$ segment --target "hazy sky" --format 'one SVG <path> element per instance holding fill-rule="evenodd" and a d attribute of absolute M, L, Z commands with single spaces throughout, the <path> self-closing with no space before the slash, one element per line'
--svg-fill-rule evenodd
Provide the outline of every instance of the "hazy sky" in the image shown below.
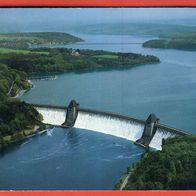
<path fill-rule="evenodd" d="M 32 9 L 22 8 L 17 9 L 15 8 L 0 8 L 0 30 L 5 31 L 10 29 L 13 30 L 14 28 L 18 29 L 22 28 L 21 30 L 29 27 L 30 25 L 40 27 L 38 28 L 43 28 L 49 24 L 58 25 L 62 23 L 67 26 L 75 24 L 85 24 L 115 22 L 150 22 L 152 23 L 161 22 L 185 24 L 190 20 L 190 24 L 196 25 L 196 8 L 30 8 Z"/>

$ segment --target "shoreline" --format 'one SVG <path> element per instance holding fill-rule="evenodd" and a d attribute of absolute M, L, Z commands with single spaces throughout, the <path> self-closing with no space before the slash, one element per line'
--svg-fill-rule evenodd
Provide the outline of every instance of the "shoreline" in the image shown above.
<path fill-rule="evenodd" d="M 2 150 L 7 147 L 15 143 L 17 143 L 26 139 L 36 136 L 37 134 L 41 134 L 47 132 L 50 128 L 52 126 L 47 126 L 44 128 L 39 127 L 41 126 L 35 125 L 33 129 L 25 130 L 20 131 L 19 133 L 16 133 L 12 135 L 8 135 L 3 137 L 0 141 L 1 142 L 0 145 L 0 150 Z M 20 138 L 13 139 L 13 137 L 17 136 L 17 134 L 20 134 Z M 26 133 L 24 132 L 26 131 Z"/>
<path fill-rule="evenodd" d="M 118 190 L 123 191 L 127 184 L 130 177 L 133 172 L 134 168 L 133 165 L 128 167 L 127 168 L 126 172 L 124 172 L 120 178 L 120 179 L 114 186 L 114 190 L 120 191 Z"/>
<path fill-rule="evenodd" d="M 0 150 L 1 150 L 13 144 L 24 140 L 28 138 L 30 138 L 38 134 L 43 134 L 41 133 L 47 132 L 48 128 L 49 130 L 51 126 L 44 124 L 42 125 L 44 126 L 36 125 L 30 129 L 22 130 L 11 135 L 7 135 L 3 137 L 0 138 Z M 16 99 L 18 98 L 26 92 L 32 89 L 34 85 L 33 83 L 29 78 L 27 81 L 30 87 L 24 90 L 18 90 L 17 94 L 13 97 L 9 97 L 12 99 Z"/>
<path fill-rule="evenodd" d="M 19 90 L 17 94 L 13 97 L 10 98 L 17 98 L 25 93 L 27 90 Z"/>
<path fill-rule="evenodd" d="M 59 79 L 58 78 L 58 76 L 62 74 L 68 74 L 72 73 L 77 74 L 87 73 L 100 72 L 118 70 L 129 70 L 133 68 L 135 68 L 141 66 L 155 65 L 161 63 L 161 62 L 160 58 L 159 61 L 153 62 L 140 63 L 132 64 L 124 64 L 116 66 L 115 65 L 109 66 L 98 67 L 90 68 L 82 68 L 71 70 L 54 71 L 48 72 L 34 72 L 33 74 L 40 76 L 38 75 L 43 74 L 47 75 L 45 76 L 51 76 L 49 75 L 54 74 L 56 76 L 53 80 Z M 42 81 L 46 79 L 38 79 Z"/>
<path fill-rule="evenodd" d="M 22 89 L 18 90 L 18 91 L 14 97 L 9 97 L 11 98 L 15 99 L 13 98 L 18 98 L 28 91 L 32 89 L 34 85 L 32 81 L 28 79 L 27 81 L 29 85 L 30 85 L 28 89 L 26 89 L 20 90 Z"/>

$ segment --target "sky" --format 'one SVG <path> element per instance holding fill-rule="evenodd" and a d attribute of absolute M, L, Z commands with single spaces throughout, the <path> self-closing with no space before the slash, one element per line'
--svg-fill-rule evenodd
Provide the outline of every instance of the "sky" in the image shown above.
<path fill-rule="evenodd" d="M 37 30 L 42 30 L 46 29 L 51 25 L 55 26 L 64 25 L 64 28 L 74 25 L 83 24 L 109 23 L 129 22 L 162 23 L 187 24 L 187 20 L 191 25 L 196 25 L 196 8 L 0 8 L 0 31 L 26 30 L 30 28 Z"/>

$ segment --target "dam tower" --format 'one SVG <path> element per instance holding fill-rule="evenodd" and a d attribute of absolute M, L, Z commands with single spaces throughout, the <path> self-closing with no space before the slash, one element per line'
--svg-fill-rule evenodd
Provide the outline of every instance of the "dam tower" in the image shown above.
<path fill-rule="evenodd" d="M 68 127 L 73 127 L 75 123 L 78 113 L 79 104 L 74 100 L 70 100 L 72 101 L 70 102 L 67 109 L 65 122 L 61 125 L 63 126 Z"/>
<path fill-rule="evenodd" d="M 155 114 L 152 113 L 152 115 L 151 113 L 145 122 L 145 125 L 143 133 L 141 138 L 136 141 L 136 144 L 143 145 L 141 146 L 148 147 L 150 143 L 150 142 L 154 135 L 156 131 L 157 127 L 154 125 L 157 123 L 159 123 L 159 118 L 157 118 Z"/>

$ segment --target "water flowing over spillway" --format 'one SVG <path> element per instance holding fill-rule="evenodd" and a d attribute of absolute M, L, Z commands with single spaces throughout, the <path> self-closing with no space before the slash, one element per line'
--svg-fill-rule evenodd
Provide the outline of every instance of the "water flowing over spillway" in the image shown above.
<path fill-rule="evenodd" d="M 48 124 L 59 126 L 60 125 L 63 123 L 64 123 L 66 116 L 66 110 L 58 109 L 55 108 L 55 109 L 50 108 L 36 107 L 37 111 L 42 114 L 43 118 L 43 123 Z"/>
<path fill-rule="evenodd" d="M 129 140 L 135 142 L 139 144 L 137 140 L 142 137 L 145 129 L 145 121 L 137 119 L 130 117 L 109 113 L 83 109 L 79 109 L 78 113 L 75 121 L 74 128 L 84 129 L 111 135 Z M 61 126 L 66 120 L 67 109 L 63 107 L 49 106 L 44 106 L 38 107 L 40 106 L 35 106 L 38 112 L 42 114 L 44 123 L 56 126 Z M 168 128 L 167 126 L 163 125 L 159 127 L 161 125 L 157 125 L 157 129 L 154 135 L 153 134 L 148 147 L 158 150 L 162 150 L 162 140 L 173 137 L 177 135 L 183 135 L 188 134 L 174 128 Z"/>
<path fill-rule="evenodd" d="M 89 113 L 79 111 L 77 119 L 75 123 L 74 127 L 84 129 L 86 129 L 112 135 L 123 138 L 133 141 L 135 141 L 141 137 L 144 129 L 144 125 L 141 124 L 134 121 L 133 121 L 122 119 L 117 118 L 105 115 L 106 116 L 102 115 Z"/>
<path fill-rule="evenodd" d="M 78 114 L 74 127 L 77 128 L 90 130 L 112 135 L 115 136 L 127 139 L 135 142 L 135 141 L 141 137 L 144 129 L 144 124 L 135 122 L 136 121 L 127 120 L 107 115 L 102 115 L 93 113 L 89 113 L 81 111 L 79 111 Z M 60 126 L 65 122 L 66 114 L 66 110 L 55 108 L 50 108 L 36 107 L 37 110 L 42 114 L 44 123 L 53 125 Z"/>
<path fill-rule="evenodd" d="M 163 129 L 158 128 L 156 131 L 156 132 L 151 141 L 149 145 L 149 147 L 159 150 L 162 150 L 162 139 L 166 139 L 170 137 L 171 139 L 171 137 L 175 137 L 176 135 L 176 134 Z"/>

